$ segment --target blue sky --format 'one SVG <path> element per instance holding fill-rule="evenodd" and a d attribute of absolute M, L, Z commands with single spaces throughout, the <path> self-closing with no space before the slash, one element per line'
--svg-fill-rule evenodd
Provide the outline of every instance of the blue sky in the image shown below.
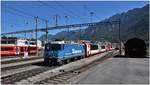
<path fill-rule="evenodd" d="M 2 33 L 9 32 L 24 30 L 29 29 L 34 29 L 35 27 L 35 21 L 33 17 L 31 16 L 38 16 L 41 18 L 49 20 L 48 27 L 54 26 L 55 22 L 53 18 L 54 14 L 58 14 L 60 17 L 58 21 L 58 25 L 62 25 L 67 24 L 65 19 L 64 16 L 69 16 L 68 20 L 68 24 L 82 23 L 89 22 L 90 22 L 90 16 L 89 12 L 94 12 L 93 19 L 93 21 L 100 21 L 113 15 L 117 13 L 125 12 L 130 9 L 143 7 L 144 5 L 148 4 L 148 1 L 93 1 L 56 1 L 41 1 L 43 2 L 35 1 L 3 1 L 1 5 L 2 9 L 1 10 L 1 22 L 2 26 L 1 31 Z M 38 27 L 40 28 L 44 28 L 45 26 L 45 22 L 41 20 L 39 20 Z M 62 30 L 52 30 L 48 32 L 51 34 L 54 34 Z M 43 34 L 45 33 L 38 33 L 39 35 Z M 30 35 L 32 34 L 28 34 L 28 38 Z M 20 10 L 21 11 L 16 11 L 16 10 Z M 19 34 L 22 35 L 24 34 Z"/>

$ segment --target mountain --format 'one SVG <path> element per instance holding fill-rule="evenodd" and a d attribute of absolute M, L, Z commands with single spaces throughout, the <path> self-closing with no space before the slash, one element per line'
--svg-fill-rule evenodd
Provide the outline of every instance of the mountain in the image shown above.
<path fill-rule="evenodd" d="M 98 23 L 97 25 L 90 27 L 89 27 L 85 29 L 73 31 L 68 32 L 64 31 L 60 32 L 55 35 L 52 36 L 51 34 L 49 37 L 49 39 L 53 40 L 56 39 L 73 40 L 81 39 L 88 40 L 106 40 L 116 42 L 118 41 L 118 25 L 112 24 L 101 25 L 100 23 L 104 21 L 115 21 L 120 19 L 121 21 L 120 27 L 121 33 L 121 40 L 125 42 L 127 40 L 133 37 L 137 37 L 148 41 L 149 37 L 148 32 L 149 34 L 149 5 L 147 5 L 141 8 L 135 8 L 119 14 L 119 13 L 112 16 L 106 19 L 99 22 Z M 44 39 L 42 38 L 41 38 L 39 39 Z"/>
<path fill-rule="evenodd" d="M 46 35 L 43 35 L 39 37 L 39 40 L 43 41 L 46 40 Z M 50 40 L 51 39 L 53 35 L 49 34 L 48 35 L 48 39 Z"/>

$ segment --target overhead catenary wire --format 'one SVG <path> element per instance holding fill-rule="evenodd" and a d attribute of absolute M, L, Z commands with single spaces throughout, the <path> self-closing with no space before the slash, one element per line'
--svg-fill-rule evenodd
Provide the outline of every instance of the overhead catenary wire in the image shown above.
<path fill-rule="evenodd" d="M 29 17 L 34 18 L 34 16 L 30 14 L 25 12 L 13 7 L 7 6 L 6 7 L 7 9 L 11 9 L 13 11 L 17 12 L 21 14 Z"/>
<path fill-rule="evenodd" d="M 6 12 L 17 16 L 26 18 L 34 20 L 33 19 L 33 17 L 25 15 L 19 12 L 17 12 L 13 10 L 5 10 L 7 11 L 2 11 L 4 12 L 8 11 Z"/>
<path fill-rule="evenodd" d="M 24 24 L 29 25 L 29 20 L 27 19 L 33 20 L 33 18 L 29 16 L 23 15 L 15 11 L 11 10 L 5 10 L 7 11 L 3 11 L 3 12 L 4 16 L 6 14 L 4 12 L 9 13 L 13 15 L 21 17 L 26 19 L 24 23 Z M 14 21 L 10 23 L 9 21 L 3 20 L 2 19 L 3 23 L 12 24 L 17 25 L 19 24 L 14 23 Z M 23 25 L 18 25 L 21 27 Z"/>
<path fill-rule="evenodd" d="M 3 9 L 3 14 L 4 12 L 12 14 L 16 16 L 18 16 L 24 18 L 32 20 L 34 19 L 32 17 L 21 13 L 15 10 L 9 9 L 6 7 L 4 8 L 7 10 L 4 11 Z M 3 23 L 11 24 L 10 25 L 11 29 L 12 28 L 15 26 L 20 26 L 18 28 L 25 26 L 26 25 L 23 25 L 17 24 L 13 22 L 14 23 L 7 22 L 9 21 L 4 21 Z M 27 19 L 27 22 L 23 23 L 27 25 L 30 24 L 29 23 L 29 21 Z M 27 23 L 28 23 L 28 24 L 27 24 Z"/>
<path fill-rule="evenodd" d="M 83 8 L 84 12 L 83 13 L 84 16 L 87 16 L 88 13 L 86 5 L 84 3 Z M 85 18 L 85 21 L 87 21 L 87 18 Z"/>
<path fill-rule="evenodd" d="M 108 21 L 106 22 L 99 22 L 87 23 L 77 24 L 67 25 L 55 27 L 48 27 L 48 30 L 61 29 L 68 28 L 66 27 L 72 28 L 77 27 L 90 26 L 94 26 L 98 24 L 99 25 L 103 25 L 112 23 L 113 24 L 117 24 L 120 22 L 118 21 Z M 15 34 L 18 34 L 26 32 L 32 32 L 34 30 L 35 32 L 35 29 L 31 29 L 33 30 L 27 30 L 19 31 L 4 33 L 0 35 L 4 35 Z M 37 32 L 38 31 L 44 31 L 45 33 L 45 28 L 38 28 Z"/>
<path fill-rule="evenodd" d="M 67 9 L 66 11 L 66 8 L 64 6 L 56 1 L 55 2 L 56 4 L 62 8 L 65 9 L 66 12 L 69 12 L 73 15 L 77 17 L 75 18 L 79 18 L 80 16 L 72 11 Z"/>
<path fill-rule="evenodd" d="M 10 22 L 4 21 L 2 22 L 4 23 L 11 27 L 12 28 L 16 26 L 20 26 L 18 28 L 25 26 L 23 25 L 22 25 Z"/>
<path fill-rule="evenodd" d="M 7 6 L 8 8 L 21 14 L 22 15 L 32 18 L 35 20 L 36 20 L 36 44 L 37 42 L 37 38 L 38 40 L 37 35 L 37 28 L 38 20 L 41 20 L 47 23 L 48 22 L 50 22 L 48 20 L 41 18 L 37 16 L 35 16 L 26 12 L 20 10 L 16 8 Z M 37 44 L 36 45 L 37 47 Z M 37 55 L 38 55 L 38 54 L 37 53 Z"/>
<path fill-rule="evenodd" d="M 16 8 L 8 6 L 6 6 L 6 8 L 11 10 L 11 12 L 9 11 L 11 13 L 15 14 L 22 17 L 26 17 L 26 18 L 35 20 L 35 18 L 36 16 L 32 14 L 30 14 L 26 12 L 20 10 Z M 38 17 L 38 19 L 44 21 L 45 22 L 49 22 L 49 20 L 44 19 L 40 17 Z M 16 13 L 14 13 L 14 12 L 15 12 Z"/>
<path fill-rule="evenodd" d="M 62 4 L 57 2 L 57 1 L 54 2 L 68 13 L 70 14 L 71 12 L 71 15 L 75 16 L 75 18 L 80 20 L 80 21 L 84 22 L 80 17 L 80 15 L 79 15 L 74 12 L 70 10 L 65 8 Z"/>
<path fill-rule="evenodd" d="M 28 25 L 29 24 L 29 21 L 26 21 L 24 24 L 21 25 L 20 24 L 18 24 L 13 21 L 14 22 L 6 21 L 6 19 L 2 19 L 3 25 L 4 23 L 7 24 L 7 26 L 10 26 L 12 28 L 17 26 L 18 28 L 20 28 L 26 25 L 30 26 Z M 29 16 L 26 16 L 18 13 L 18 12 L 15 11 L 11 11 L 11 10 L 8 11 L 7 9 L 7 13 L 13 14 L 14 15 L 28 19 L 34 20 L 30 17 Z M 6 11 L 3 10 L 3 12 L 6 12 Z M 28 24 L 27 23 L 28 23 Z M 18 26 L 19 26 L 19 27 Z"/>
<path fill-rule="evenodd" d="M 68 14 L 63 11 L 60 10 L 48 4 L 43 2 L 44 1 L 39 1 L 39 3 L 48 8 L 50 8 L 63 13 L 63 14 L 68 15 Z"/>
<path fill-rule="evenodd" d="M 86 4 L 84 4 L 84 7 L 88 12 L 90 14 L 93 12 L 94 16 L 97 18 L 99 18 L 96 14 L 95 12 L 90 10 Z"/>
<path fill-rule="evenodd" d="M 65 12 L 53 6 L 51 6 L 51 5 L 46 3 L 42 1 L 39 1 L 39 3 L 46 7 L 54 10 L 60 12 L 60 13 L 65 15 L 66 16 L 70 16 L 70 17 L 75 19 L 75 20 L 80 18 L 76 16 L 71 16 L 73 15 L 67 12 Z"/>
<path fill-rule="evenodd" d="M 10 13 L 14 15 L 28 19 L 34 20 L 33 17 L 23 14 L 15 10 L 16 11 L 12 10 L 7 10 L 7 13 Z M 18 28 L 22 27 L 24 25 L 19 25 L 15 23 L 6 22 L 6 20 L 4 23 L 10 24 L 10 27 L 19 26 Z M 29 23 L 28 20 L 27 22 Z M 27 26 L 26 22 L 25 23 Z M 5 12 L 4 10 L 3 12 Z"/>
<path fill-rule="evenodd" d="M 33 20 L 36 16 L 32 14 L 30 14 L 28 13 L 20 10 L 16 8 L 7 6 L 7 8 L 8 8 L 21 14 L 32 18 Z M 45 21 L 47 20 L 39 17 L 38 19 L 43 20 L 41 21 Z"/>

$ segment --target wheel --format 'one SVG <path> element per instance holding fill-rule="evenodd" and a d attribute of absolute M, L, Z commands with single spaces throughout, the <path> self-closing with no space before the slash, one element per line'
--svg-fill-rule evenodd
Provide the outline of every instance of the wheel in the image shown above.
<path fill-rule="evenodd" d="M 75 58 L 71 58 L 70 60 L 71 62 L 75 61 Z"/>
<path fill-rule="evenodd" d="M 60 62 L 59 60 L 57 64 L 60 66 L 64 64 L 64 61 L 62 59 Z"/>
<path fill-rule="evenodd" d="M 73 58 L 76 60 L 78 60 L 78 57 Z"/>
<path fill-rule="evenodd" d="M 70 61 L 70 59 L 67 59 L 67 63 L 71 62 Z"/>
<path fill-rule="evenodd" d="M 77 58 L 79 61 L 82 57 L 83 56 L 78 56 Z"/>
<path fill-rule="evenodd" d="M 44 65 L 49 65 L 49 63 L 47 59 L 44 59 Z"/>
<path fill-rule="evenodd" d="M 63 63 L 67 64 L 71 61 L 68 59 L 67 59 L 63 61 L 65 62 Z"/>
<path fill-rule="evenodd" d="M 81 59 L 84 59 L 85 57 L 86 56 L 81 56 Z"/>
<path fill-rule="evenodd" d="M 57 59 L 52 59 L 51 65 L 56 66 L 58 64 Z"/>

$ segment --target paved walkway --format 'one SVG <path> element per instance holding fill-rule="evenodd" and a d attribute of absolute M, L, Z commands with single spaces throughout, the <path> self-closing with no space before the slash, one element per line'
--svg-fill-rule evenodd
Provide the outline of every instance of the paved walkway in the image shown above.
<path fill-rule="evenodd" d="M 90 69 L 92 69 L 92 70 L 85 78 L 80 80 L 78 83 L 81 84 L 148 84 L 149 82 L 149 59 L 147 58 L 113 58 L 111 59 L 106 61 L 106 62 L 99 64 L 96 66 Z"/>

